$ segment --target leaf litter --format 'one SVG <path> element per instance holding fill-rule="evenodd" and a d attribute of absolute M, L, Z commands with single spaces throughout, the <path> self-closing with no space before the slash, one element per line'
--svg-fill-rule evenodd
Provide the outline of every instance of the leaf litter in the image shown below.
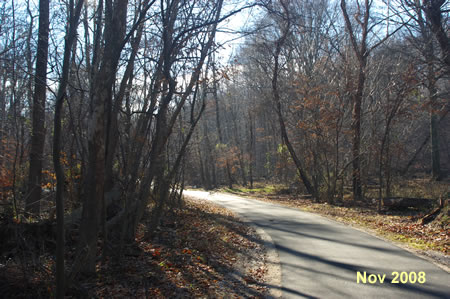
<path fill-rule="evenodd" d="M 66 297 L 75 298 L 264 298 L 268 291 L 265 285 L 265 275 L 267 271 L 266 252 L 262 242 L 254 230 L 240 221 L 232 212 L 214 204 L 204 201 L 186 199 L 182 207 L 168 211 L 155 232 L 150 234 L 147 229 L 150 219 L 150 213 L 146 214 L 138 229 L 135 242 L 126 245 L 120 258 L 108 257 L 104 260 L 98 259 L 96 275 L 77 279 L 72 287 L 66 292 Z M 55 296 L 54 277 L 55 264 L 54 257 L 55 245 L 51 242 L 37 251 L 29 246 L 15 253 L 12 258 L 2 256 L 0 260 L 0 297 L 11 298 L 51 298 Z M 66 246 L 66 266 L 68 270 L 71 265 L 75 243 L 68 238 Z"/>

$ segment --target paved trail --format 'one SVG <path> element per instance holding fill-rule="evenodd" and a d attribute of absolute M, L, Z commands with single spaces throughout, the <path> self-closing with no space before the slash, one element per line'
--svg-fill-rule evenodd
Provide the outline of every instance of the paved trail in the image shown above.
<path fill-rule="evenodd" d="M 360 231 L 313 214 L 273 204 L 226 194 L 186 190 L 184 194 L 191 197 L 211 200 L 228 208 L 264 230 L 272 239 L 276 246 L 281 268 L 281 289 L 283 298 L 450 298 L 450 274 L 431 263 L 387 242 Z M 425 283 L 402 283 L 401 278 L 405 281 L 405 274 L 399 275 L 397 284 L 393 272 L 405 272 L 414 282 L 415 274 L 423 279 L 421 272 L 425 274 Z M 366 284 L 361 280 L 357 283 L 357 271 L 363 276 L 366 271 Z M 384 282 L 380 282 L 379 276 L 381 280 L 385 274 Z"/>

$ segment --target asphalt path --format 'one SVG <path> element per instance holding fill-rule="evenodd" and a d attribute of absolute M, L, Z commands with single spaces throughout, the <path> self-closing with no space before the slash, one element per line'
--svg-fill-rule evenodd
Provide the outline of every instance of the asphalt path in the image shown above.
<path fill-rule="evenodd" d="M 237 213 L 240 217 L 262 229 L 271 237 L 277 252 L 281 269 L 281 286 L 268 286 L 281 289 L 283 298 L 450 298 L 450 274 L 430 262 L 392 244 L 361 231 L 314 214 L 283 206 L 227 194 L 192 190 L 187 190 L 183 193 L 189 197 L 211 200 Z"/>

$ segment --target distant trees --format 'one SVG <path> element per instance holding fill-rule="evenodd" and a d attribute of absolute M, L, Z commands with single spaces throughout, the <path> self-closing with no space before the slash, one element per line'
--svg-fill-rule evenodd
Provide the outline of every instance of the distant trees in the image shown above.
<path fill-rule="evenodd" d="M 278 84 L 280 68 L 280 55 L 285 43 L 288 38 L 290 32 L 290 28 L 292 20 L 289 14 L 289 8 L 287 3 L 281 1 L 282 13 L 280 24 L 280 33 L 279 37 L 275 42 L 275 47 L 273 55 L 274 60 L 273 69 L 273 74 L 271 79 L 272 87 L 272 96 L 275 103 L 275 108 L 278 116 L 281 134 L 283 142 L 286 146 L 296 166 L 299 175 L 308 193 L 312 194 L 313 196 L 317 197 L 317 190 L 313 189 L 309 176 L 306 172 L 302 161 L 303 159 L 298 156 L 292 144 L 289 139 L 283 115 L 279 88 Z"/>
<path fill-rule="evenodd" d="M 363 200 L 361 177 L 361 129 L 362 107 L 364 99 L 364 91 L 366 83 L 366 76 L 368 59 L 372 51 L 384 42 L 401 27 L 397 27 L 393 32 L 387 32 L 385 37 L 377 41 L 373 44 L 369 44 L 369 35 L 374 33 L 376 26 L 369 23 L 371 16 L 371 9 L 374 1 L 367 0 L 356 2 L 356 11 L 354 15 L 355 20 L 358 25 L 353 25 L 350 19 L 346 1 L 341 0 L 340 4 L 351 46 L 358 62 L 355 78 L 351 74 L 348 82 L 355 82 L 350 84 L 348 91 L 353 105 L 352 126 L 353 133 L 352 156 L 352 172 L 353 196 L 354 200 Z M 358 37 L 357 32 L 360 32 L 360 37 Z M 361 27 L 356 29 L 357 26 Z"/>
<path fill-rule="evenodd" d="M 416 16 L 412 9 L 416 5 L 406 6 L 390 1 L 391 7 L 370 1 L 332 3 L 328 1 L 276 1 L 261 5 L 261 16 L 252 27 L 255 34 L 247 38 L 236 57 L 232 68 L 223 68 L 229 78 L 218 81 L 220 117 L 222 141 L 218 141 L 218 132 L 210 125 L 215 116 L 213 109 L 207 112 L 203 121 L 203 134 L 197 134 L 194 144 L 217 144 L 211 156 L 211 146 L 201 146 L 196 149 L 196 156 L 201 157 L 202 170 L 207 165 L 214 165 L 216 175 L 215 180 L 219 184 L 226 184 L 226 163 L 221 163 L 225 147 L 234 154 L 228 157 L 234 175 L 241 173 L 259 180 L 289 184 L 296 181 L 296 173 L 304 183 L 303 189 L 320 200 L 339 201 L 347 192 L 350 181 L 353 199 L 362 200 L 369 191 L 377 186 L 380 198 L 392 195 L 392 183 L 398 179 L 406 165 L 415 164 L 417 169 L 433 171 L 432 163 L 417 151 L 428 132 L 422 129 L 427 117 L 420 107 L 429 107 L 428 103 L 435 102 L 433 112 L 438 119 L 446 114 L 441 100 L 447 92 L 448 74 L 438 69 L 439 54 L 436 50 L 431 53 L 436 81 L 435 101 L 423 100 L 429 94 L 420 82 L 426 83 L 424 60 L 416 55 L 415 45 L 423 47 L 428 43 L 420 39 Z M 440 11 L 443 28 L 448 14 L 441 4 Z M 195 172 L 189 172 L 188 181 L 199 183 Z M 432 135 L 442 138 L 444 133 L 435 131 Z M 246 154 L 247 163 L 241 163 L 239 158 Z M 206 171 L 197 172 L 202 174 L 205 183 Z M 241 174 L 240 184 L 246 181 Z M 442 144 L 433 147 L 441 150 Z M 430 40 L 437 45 L 432 35 Z"/>
<path fill-rule="evenodd" d="M 426 105 L 429 112 L 429 120 L 431 147 L 431 167 L 433 178 L 439 181 L 442 177 L 440 151 L 441 146 L 440 144 L 441 134 L 439 133 L 440 111 L 447 109 L 441 100 L 442 94 L 446 94 L 449 90 L 439 88 L 440 82 L 448 82 L 448 44 L 448 37 L 445 29 L 447 17 L 443 15 L 445 3 L 441 1 L 413 1 L 403 0 L 395 3 L 397 5 L 392 10 L 405 16 L 402 20 L 407 30 L 407 35 L 408 43 L 414 50 L 412 53 L 416 61 L 417 70 L 420 75 L 420 84 L 426 89 Z"/>

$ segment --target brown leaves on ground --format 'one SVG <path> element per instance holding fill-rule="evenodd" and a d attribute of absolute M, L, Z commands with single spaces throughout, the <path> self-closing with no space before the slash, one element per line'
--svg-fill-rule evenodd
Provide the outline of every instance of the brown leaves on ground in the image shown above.
<path fill-rule="evenodd" d="M 108 263 L 99 269 L 97 279 L 86 281 L 86 286 L 90 294 L 105 298 L 121 298 L 125 297 L 142 298 L 253 298 L 262 297 L 266 289 L 262 286 L 264 267 L 261 263 L 257 263 L 259 270 L 253 268 L 236 269 L 243 254 L 263 255 L 263 251 L 254 231 L 240 222 L 227 210 L 212 204 L 202 201 L 187 201 L 184 207 L 173 212 L 166 216 L 152 240 L 146 238 L 146 223 L 141 224 L 136 241 L 136 245 L 130 247 L 123 261 L 116 265 Z M 262 256 L 256 256 L 257 260 Z"/>
<path fill-rule="evenodd" d="M 139 229 L 135 242 L 126 245 L 120 258 L 108 257 L 104 263 L 99 259 L 96 275 L 79 279 L 68 291 L 67 295 L 76 298 L 262 298 L 267 291 L 263 284 L 266 269 L 264 249 L 254 230 L 240 222 L 230 211 L 207 202 L 197 201 L 186 201 L 182 208 L 169 211 L 156 231 L 150 238 L 146 228 L 151 215 L 146 215 Z M 31 246 L 28 236 L 26 247 L 10 253 L 10 257 L 0 259 L 0 297 L 13 298 L 47 298 L 54 297 L 54 266 L 53 253 L 56 247 L 41 244 L 38 249 Z M 67 258 L 73 249 L 74 244 L 67 244 Z M 69 257 L 66 266 L 70 267 L 72 262 Z"/>

